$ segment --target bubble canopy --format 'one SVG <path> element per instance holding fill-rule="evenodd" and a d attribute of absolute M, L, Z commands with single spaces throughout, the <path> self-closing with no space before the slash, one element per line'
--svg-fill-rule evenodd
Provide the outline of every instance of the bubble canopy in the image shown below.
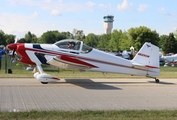
<path fill-rule="evenodd" d="M 93 48 L 84 44 L 83 41 L 72 39 L 63 39 L 65 40 L 61 40 L 55 43 L 53 43 L 61 49 L 65 49 L 74 50 L 80 52 L 88 53 L 92 51 Z M 71 45 L 71 48 L 68 48 L 69 45 Z"/>

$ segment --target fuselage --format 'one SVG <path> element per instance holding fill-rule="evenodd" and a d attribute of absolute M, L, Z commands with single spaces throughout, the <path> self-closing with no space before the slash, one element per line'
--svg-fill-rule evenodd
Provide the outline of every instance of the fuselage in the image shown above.
<path fill-rule="evenodd" d="M 33 65 L 50 64 L 56 66 L 60 68 L 69 69 L 76 69 L 90 71 L 107 72 L 124 74 L 139 75 L 145 76 L 149 73 L 147 73 L 147 68 L 138 67 L 134 67 L 131 60 L 129 60 L 113 55 L 109 53 L 92 48 L 86 45 L 81 41 L 76 41 L 75 46 L 75 48 L 71 49 L 67 49 L 65 45 L 66 45 L 67 40 L 63 40 L 58 42 L 54 44 L 36 44 L 26 43 L 16 44 L 16 51 L 21 57 L 20 62 L 27 64 Z M 150 70 L 152 68 L 148 68 L 148 70 L 153 73 L 154 71 L 157 72 L 154 69 Z M 155 73 L 154 73 L 155 76 L 157 74 Z"/>

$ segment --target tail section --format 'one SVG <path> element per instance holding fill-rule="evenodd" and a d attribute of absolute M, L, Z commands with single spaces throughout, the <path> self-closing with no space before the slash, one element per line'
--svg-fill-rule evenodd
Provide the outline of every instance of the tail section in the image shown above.
<path fill-rule="evenodd" d="M 133 59 L 132 62 L 133 66 L 139 67 L 143 67 L 147 69 L 147 76 L 158 76 L 160 72 L 159 65 L 159 48 L 156 46 L 150 43 L 146 42 L 139 51 Z"/>

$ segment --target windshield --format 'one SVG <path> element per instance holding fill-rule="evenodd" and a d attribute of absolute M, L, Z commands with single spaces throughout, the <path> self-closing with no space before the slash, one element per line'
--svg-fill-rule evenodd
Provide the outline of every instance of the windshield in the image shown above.
<path fill-rule="evenodd" d="M 84 44 L 83 43 L 82 52 L 83 53 L 87 53 L 91 52 L 93 48 Z"/>

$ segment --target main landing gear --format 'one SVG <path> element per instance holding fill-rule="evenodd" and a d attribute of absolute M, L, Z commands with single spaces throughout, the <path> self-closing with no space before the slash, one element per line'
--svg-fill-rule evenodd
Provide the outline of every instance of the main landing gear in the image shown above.
<path fill-rule="evenodd" d="M 48 84 L 48 82 L 40 82 L 43 84 Z"/>
<path fill-rule="evenodd" d="M 155 82 L 158 83 L 160 82 L 160 80 L 156 78 L 155 77 Z"/>

